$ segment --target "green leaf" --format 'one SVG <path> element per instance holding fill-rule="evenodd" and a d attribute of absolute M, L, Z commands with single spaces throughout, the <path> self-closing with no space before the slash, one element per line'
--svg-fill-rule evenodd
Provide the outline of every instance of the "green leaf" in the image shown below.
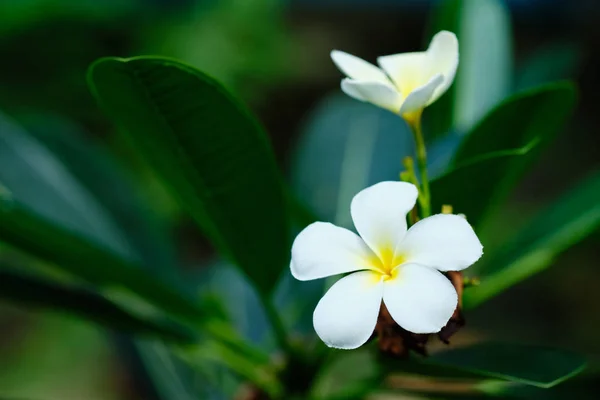
<path fill-rule="evenodd" d="M 402 168 L 402 157 L 413 154 L 413 144 L 410 132 L 402 119 L 392 113 L 369 104 L 360 102 L 341 94 L 334 94 L 325 98 L 309 115 L 293 154 L 291 168 L 291 185 L 297 197 L 313 211 L 318 217 L 342 226 L 351 227 L 350 204 L 353 196 L 361 190 L 383 180 L 398 180 L 398 175 Z"/>
<path fill-rule="evenodd" d="M 490 258 L 484 257 L 479 269 L 481 284 L 467 289 L 464 294 L 464 308 L 471 308 L 476 306 L 511 286 L 550 266 L 557 255 L 574 244 L 597 230 L 600 225 L 600 204 L 597 199 L 600 192 L 600 172 L 597 172 L 581 183 L 574 189 L 540 212 L 520 231 L 513 236 L 509 242 L 501 246 L 501 250 Z"/>
<path fill-rule="evenodd" d="M 0 240 L 26 253 L 52 264 L 61 269 L 94 285 L 105 287 L 115 287 L 132 293 L 176 316 L 198 323 L 207 315 L 202 307 L 186 295 L 175 285 L 149 274 L 137 265 L 121 257 L 100 244 L 95 243 L 73 231 L 55 224 L 43 218 L 11 197 L 10 193 L 4 189 L 0 191 Z"/>
<path fill-rule="evenodd" d="M 183 342 L 195 341 L 196 335 L 186 327 L 166 320 L 138 316 L 97 294 L 85 289 L 58 284 L 48 280 L 17 272 L 2 266 L 0 270 L 0 298 L 32 307 L 44 309 L 51 309 L 72 314 L 78 317 L 86 319 L 112 329 L 134 334 L 157 336 L 165 340 L 173 340 Z"/>
<path fill-rule="evenodd" d="M 544 45 L 537 49 L 520 64 L 516 72 L 515 81 L 515 86 L 516 90 L 522 90 L 559 80 L 571 79 L 575 78 L 578 70 L 583 60 L 583 45 L 577 42 L 559 41 Z"/>
<path fill-rule="evenodd" d="M 0 113 L 0 183 L 10 191 L 12 198 L 53 223 L 103 246 L 124 257 L 136 257 L 122 233 L 110 218 L 107 212 L 96 200 L 50 151 L 8 117 Z"/>
<path fill-rule="evenodd" d="M 218 83 L 204 74 L 175 60 L 153 57 L 128 59 L 107 58 L 99 60 L 90 67 L 88 78 L 93 92 L 101 105 L 114 122 L 123 129 L 135 148 L 160 177 L 165 185 L 194 218 L 221 252 L 232 258 L 263 293 L 272 290 L 289 258 L 289 241 L 283 188 L 273 155 L 265 133 L 250 112 Z"/>
<path fill-rule="evenodd" d="M 346 351 L 333 353 L 331 359 L 322 366 L 311 389 L 310 399 L 326 399 L 330 400 L 337 399 L 355 399 L 362 398 L 375 387 L 377 387 L 383 379 L 382 370 L 374 353 L 371 349 L 364 348 L 349 352 Z"/>
<path fill-rule="evenodd" d="M 512 44 L 510 18 L 508 10 L 501 0 L 452 0 L 438 2 L 438 6 L 434 7 L 429 24 L 428 42 L 433 35 L 441 30 L 450 30 L 458 36 L 460 47 L 460 63 L 453 87 L 424 114 L 426 132 L 430 137 L 446 132 L 452 128 L 465 133 L 483 116 L 497 105 L 510 92 L 512 76 Z"/>
<path fill-rule="evenodd" d="M 483 343 L 455 349 L 432 355 L 425 362 L 458 369 L 482 375 L 526 384 L 544 388 L 550 388 L 576 375 L 585 368 L 586 362 L 580 355 L 568 351 L 536 346 L 513 344 L 489 343 Z"/>
<path fill-rule="evenodd" d="M 172 238 L 167 234 L 168 228 L 165 223 L 156 216 L 156 211 L 151 207 L 156 203 L 145 201 L 131 176 L 127 175 L 115 157 L 101 144 L 93 143 L 82 129 L 69 121 L 53 115 L 29 115 L 24 122 L 28 132 L 51 152 L 68 170 L 78 182 L 103 208 L 111 219 L 126 238 L 129 244 L 140 257 L 144 267 L 156 273 L 174 276 L 178 273 L 175 264 L 175 252 Z"/>
<path fill-rule="evenodd" d="M 456 213 L 465 213 L 471 224 L 478 228 L 484 225 L 485 220 L 508 195 L 515 184 L 532 164 L 543 149 L 555 138 L 556 134 L 571 114 L 575 104 L 575 90 L 571 83 L 556 83 L 518 94 L 507 99 L 489 114 L 464 138 L 457 151 L 452 162 L 454 170 L 433 181 L 431 186 L 433 210 L 439 210 L 442 204 L 452 204 Z"/>

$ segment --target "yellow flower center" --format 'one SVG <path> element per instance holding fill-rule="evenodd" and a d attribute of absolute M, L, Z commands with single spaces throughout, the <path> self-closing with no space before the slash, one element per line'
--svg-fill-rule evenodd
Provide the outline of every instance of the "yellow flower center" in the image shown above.
<path fill-rule="evenodd" d="M 378 273 L 377 276 L 378 281 L 382 276 L 385 281 L 396 278 L 398 274 L 399 269 L 396 267 L 403 263 L 405 259 L 402 255 L 394 254 L 394 250 L 389 247 L 385 247 L 380 249 L 379 250 L 379 255 L 375 254 L 369 259 L 370 266 Z"/>

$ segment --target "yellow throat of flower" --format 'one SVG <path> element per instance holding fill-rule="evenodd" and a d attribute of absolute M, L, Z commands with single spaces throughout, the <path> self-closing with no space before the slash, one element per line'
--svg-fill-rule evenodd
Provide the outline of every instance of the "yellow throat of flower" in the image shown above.
<path fill-rule="evenodd" d="M 390 247 L 384 247 L 379 250 L 379 255 L 375 254 L 370 258 L 369 263 L 372 268 L 376 271 L 378 281 L 382 278 L 386 281 L 394 278 L 398 275 L 399 269 L 397 267 L 405 261 L 405 258 L 399 254 L 395 254 L 394 250 Z"/>

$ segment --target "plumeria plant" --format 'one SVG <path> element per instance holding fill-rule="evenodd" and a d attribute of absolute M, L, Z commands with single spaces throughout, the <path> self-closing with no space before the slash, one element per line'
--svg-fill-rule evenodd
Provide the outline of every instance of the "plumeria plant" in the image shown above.
<path fill-rule="evenodd" d="M 126 334 L 161 399 L 308 399 L 468 397 L 536 397 L 585 369 L 585 358 L 570 351 L 523 343 L 509 343 L 500 335 L 490 338 L 472 332 L 485 328 L 469 322 L 470 310 L 552 264 L 552 257 L 598 229 L 600 175 L 590 176 L 529 220 L 525 219 L 507 233 L 497 227 L 508 194 L 567 120 L 576 102 L 572 83 L 555 82 L 499 98 L 470 124 L 456 122 L 468 97 L 464 89 L 474 67 L 485 59 L 461 56 L 472 51 L 456 29 L 444 25 L 432 38 L 427 50 L 378 57 L 377 66 L 335 49 L 331 60 L 347 77 L 342 80 L 335 102 L 326 101 L 326 114 L 342 103 L 331 128 L 319 130 L 329 139 L 334 129 L 358 128 L 353 136 L 365 140 L 378 129 L 407 146 L 387 146 L 385 154 L 373 146 L 340 145 L 298 149 L 319 159 L 318 173 L 291 172 L 303 178 L 328 177 L 334 157 L 323 157 L 323 150 L 349 149 L 340 163 L 355 168 L 346 180 L 361 186 L 334 197 L 336 216 L 318 209 L 310 200 L 337 185 L 326 184 L 325 190 L 286 181 L 277 164 L 268 137 L 252 111 L 219 82 L 203 72 L 178 60 L 155 56 L 98 59 L 89 69 L 88 82 L 93 96 L 144 166 L 157 193 L 173 201 L 200 229 L 217 253 L 200 277 L 180 274 L 181 260 L 173 255 L 168 230 L 155 221 L 144 200 L 134 196 L 127 180 L 107 166 L 107 154 L 76 136 L 33 136 L 6 117 L 0 117 L 0 138 L 11 145 L 0 149 L 0 156 L 25 143 L 28 151 L 43 155 L 47 170 L 27 179 L 51 192 L 43 199 L 20 187 L 24 175 L 0 169 L 0 241 L 21 255 L 0 271 L 0 296 L 13 302 L 56 308 Z M 392 173 L 373 180 L 364 169 L 390 161 Z M 426 130 L 442 120 L 452 122 L 443 133 Z M 354 117 L 361 113 L 379 116 L 356 124 Z M 373 149 L 369 162 L 354 154 Z M 49 200 L 66 212 L 60 214 L 47 207 Z M 37 168 L 23 160 L 22 172 Z M 351 221 L 338 217 L 349 209 Z M 349 186 L 338 182 L 340 193 Z"/>

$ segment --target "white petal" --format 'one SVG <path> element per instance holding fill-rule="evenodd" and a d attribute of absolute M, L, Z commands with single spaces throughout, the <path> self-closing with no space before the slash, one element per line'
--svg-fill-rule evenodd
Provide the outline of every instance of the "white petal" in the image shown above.
<path fill-rule="evenodd" d="M 391 83 L 383 71 L 376 66 L 350 54 L 336 50 L 331 51 L 331 58 L 336 65 L 344 74 L 353 79 L 378 82 L 387 84 L 391 84 Z"/>
<path fill-rule="evenodd" d="M 373 253 L 360 237 L 347 229 L 341 228 L 329 223 L 315 222 L 299 233 L 292 246 L 291 274 L 298 280 L 313 280 L 333 275 L 365 269 L 369 269 L 368 259 L 373 257 Z"/>
<path fill-rule="evenodd" d="M 363 239 L 376 254 L 385 259 L 385 252 L 392 253 L 398 244 L 404 237 L 407 228 L 406 215 L 414 206 L 418 195 L 418 191 L 415 185 L 406 182 L 386 181 L 374 185 L 363 190 L 355 195 L 351 203 L 351 214 L 355 227 Z"/>
<path fill-rule="evenodd" d="M 430 100 L 438 87 L 443 84 L 444 80 L 442 74 L 436 75 L 424 85 L 413 90 L 404 101 L 401 107 L 400 112 L 401 115 L 414 112 L 424 108 L 432 102 Z"/>
<path fill-rule="evenodd" d="M 341 88 L 346 94 L 359 100 L 372 103 L 378 106 L 389 110 L 395 113 L 399 111 L 402 101 L 400 94 L 397 91 L 391 84 L 382 83 L 373 81 L 360 81 L 346 78 L 341 81 Z"/>
<path fill-rule="evenodd" d="M 474 231 L 465 218 L 457 215 L 447 214 L 437 214 L 419 221 L 409 229 L 404 239 L 396 249 L 397 253 L 402 255 L 407 262 L 425 265 L 443 271 L 457 271 L 467 268 L 479 259 L 483 253 L 483 247 Z"/>
<path fill-rule="evenodd" d="M 313 314 L 313 323 L 316 332 L 323 342 L 330 347 L 342 349 L 353 349 L 359 347 L 367 341 L 373 332 L 378 318 L 383 292 L 383 283 L 380 275 L 369 271 L 363 271 L 351 274 L 341 279 L 332 286 L 319 302 Z"/>
<path fill-rule="evenodd" d="M 403 328 L 414 333 L 434 333 L 440 331 L 447 323 L 457 306 L 458 296 L 450 281 L 441 273 L 431 268 L 415 264 L 404 264 L 399 267 L 398 275 L 394 278 L 384 282 L 384 288 L 383 301 L 394 320 Z"/>
<path fill-rule="evenodd" d="M 458 41 L 454 33 L 447 31 L 441 31 L 434 36 L 428 49 L 427 54 L 429 69 L 428 69 L 430 76 L 437 74 L 442 74 L 444 78 L 444 83 L 437 87 L 433 95 L 428 102 L 430 104 L 437 100 L 441 95 L 445 93 L 452 83 L 456 73 L 459 61 L 459 54 Z"/>
<path fill-rule="evenodd" d="M 400 91 L 404 97 L 417 88 L 424 85 L 429 79 L 428 72 L 425 68 L 427 64 L 426 52 L 415 52 L 411 53 L 402 53 L 393 55 L 378 57 L 377 62 L 390 77 L 396 86 Z"/>

